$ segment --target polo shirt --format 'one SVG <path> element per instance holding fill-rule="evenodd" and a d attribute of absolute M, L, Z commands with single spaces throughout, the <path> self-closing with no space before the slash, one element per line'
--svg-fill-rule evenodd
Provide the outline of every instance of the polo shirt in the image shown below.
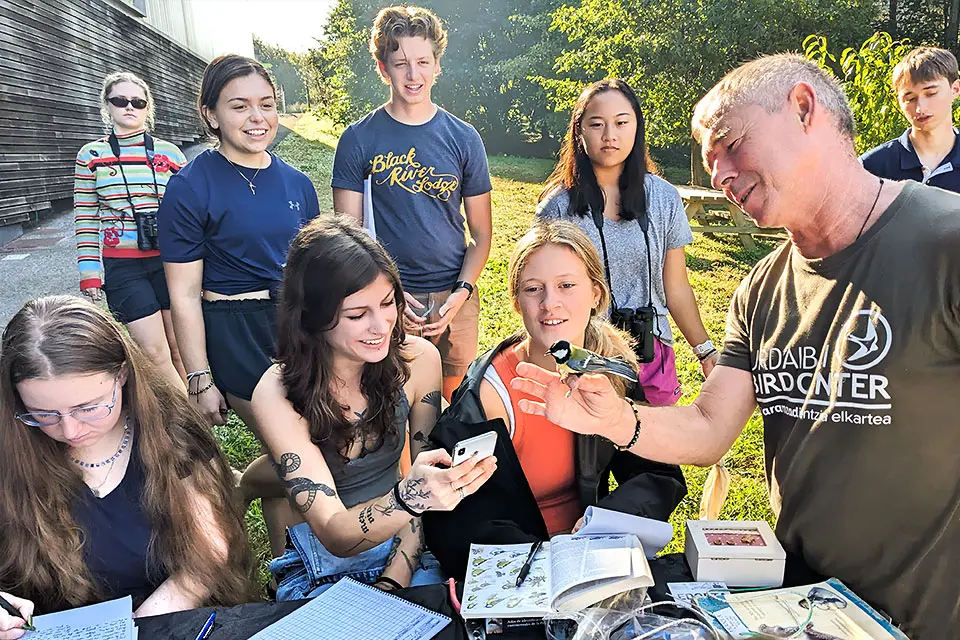
<path fill-rule="evenodd" d="M 863 167 L 878 177 L 894 180 L 911 180 L 948 190 L 960 193 L 960 149 L 958 131 L 954 127 L 955 141 L 953 147 L 937 168 L 924 177 L 922 164 L 909 137 L 910 127 L 898 138 L 887 142 L 874 148 L 859 157 Z"/>

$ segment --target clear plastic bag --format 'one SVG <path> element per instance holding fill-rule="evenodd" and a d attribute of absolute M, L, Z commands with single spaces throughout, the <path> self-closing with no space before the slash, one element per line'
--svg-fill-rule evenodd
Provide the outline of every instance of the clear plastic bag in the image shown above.
<path fill-rule="evenodd" d="M 699 612 L 683 604 L 668 602 L 641 604 L 630 608 L 622 606 L 630 600 L 621 594 L 618 607 L 614 609 L 599 606 L 572 613 L 555 613 L 544 618 L 547 640 L 722 640 Z M 682 617 L 669 617 L 652 612 L 654 609 L 681 613 Z"/>

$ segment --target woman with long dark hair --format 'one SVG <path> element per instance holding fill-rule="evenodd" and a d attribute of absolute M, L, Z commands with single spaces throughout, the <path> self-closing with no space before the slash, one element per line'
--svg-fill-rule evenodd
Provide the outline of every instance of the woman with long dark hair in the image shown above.
<path fill-rule="evenodd" d="M 32 602 L 41 613 L 132 595 L 137 616 L 153 615 L 211 604 L 236 604 L 250 599 L 251 560 L 242 521 L 232 498 L 232 476 L 206 423 L 190 405 L 181 388 L 165 378 L 118 323 L 96 306 L 73 296 L 56 296 L 29 301 L 5 327 L 0 355 L 0 448 L 5 454 L 0 470 L 0 590 Z M 0 611 L 0 629 L 11 636 L 21 622 Z"/>
<path fill-rule="evenodd" d="M 204 71 L 198 102 L 202 124 L 217 147 L 201 154 L 171 181 L 159 215 L 161 253 L 170 289 L 173 318 L 187 372 L 189 394 L 210 424 L 225 424 L 228 404 L 255 434 L 259 431 L 249 404 L 254 388 L 271 363 L 275 350 L 276 295 L 290 241 L 305 222 L 320 213 L 316 192 L 308 177 L 267 150 L 279 127 L 275 87 L 265 69 L 254 60 L 231 54 L 213 60 Z M 261 496 L 274 552 L 282 552 L 283 532 L 280 522 L 283 493 L 264 458 L 249 467 L 240 485 L 247 500 Z"/>
<path fill-rule="evenodd" d="M 133 338 L 171 381 L 183 380 L 185 375 L 174 332 L 170 311 L 170 300 L 159 252 L 157 233 L 157 213 L 169 179 L 186 164 L 186 158 L 176 145 L 150 135 L 154 122 L 155 103 L 148 84 L 133 73 L 121 72 L 105 76 L 100 95 L 101 118 L 108 130 L 108 135 L 83 146 L 77 155 L 75 171 L 74 206 L 81 293 L 98 302 L 105 292 L 108 305 L 115 318 L 126 325 Z"/>
<path fill-rule="evenodd" d="M 611 320 L 633 335 L 641 362 L 641 383 L 648 403 L 655 405 L 672 405 L 682 396 L 675 364 L 672 333 L 667 316 L 668 311 L 699 359 L 705 377 L 714 368 L 718 355 L 704 328 L 686 270 L 684 246 L 693 240 L 678 191 L 655 173 L 656 169 L 646 150 L 644 117 L 634 90 L 622 80 L 610 79 L 594 83 L 582 91 L 575 105 L 558 163 L 542 193 L 536 216 L 545 219 L 565 219 L 576 223 L 590 238 L 602 258 L 612 298 Z"/>
<path fill-rule="evenodd" d="M 444 450 L 424 450 L 439 412 L 441 399 L 441 365 L 438 350 L 427 340 L 406 335 L 401 321 L 405 301 L 396 267 L 384 250 L 353 221 L 341 216 L 326 216 L 309 223 L 294 240 L 288 256 L 279 307 L 277 364 L 270 368 L 253 393 L 254 414 L 291 504 L 305 521 L 288 529 L 291 546 L 272 565 L 280 600 L 314 596 L 345 575 L 388 589 L 439 581 L 432 559 L 423 556 L 421 512 L 452 509 L 484 483 L 495 470 L 495 459 L 467 461 L 450 469 L 451 456 Z M 412 465 L 405 477 L 400 474 L 400 456 L 409 437 Z"/>

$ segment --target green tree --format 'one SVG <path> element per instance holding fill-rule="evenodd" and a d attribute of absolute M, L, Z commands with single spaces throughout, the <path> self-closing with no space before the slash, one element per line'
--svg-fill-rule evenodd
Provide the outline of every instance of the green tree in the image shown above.
<path fill-rule="evenodd" d="M 883 7 L 875 0 L 699 0 L 581 0 L 578 5 L 561 7 L 553 13 L 552 29 L 565 35 L 568 41 L 553 67 L 553 75 L 543 74 L 537 79 L 558 109 L 569 110 L 583 85 L 602 77 L 614 76 L 626 79 L 637 91 L 646 112 L 650 143 L 655 146 L 686 146 L 689 140 L 689 121 L 696 101 L 725 73 L 742 62 L 765 53 L 794 49 L 807 33 L 819 32 L 839 41 L 861 42 L 873 29 L 872 25 L 881 18 Z"/>
<path fill-rule="evenodd" d="M 303 103 L 307 101 L 306 87 L 300 71 L 301 62 L 297 54 L 287 51 L 281 47 L 269 44 L 254 36 L 253 42 L 255 58 L 260 61 L 272 76 L 276 84 L 283 88 L 284 95 L 287 105 L 291 105 L 295 103 Z"/>

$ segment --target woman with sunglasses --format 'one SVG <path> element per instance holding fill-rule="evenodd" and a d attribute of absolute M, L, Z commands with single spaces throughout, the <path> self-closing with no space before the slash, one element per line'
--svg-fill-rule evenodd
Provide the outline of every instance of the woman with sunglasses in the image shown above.
<path fill-rule="evenodd" d="M 185 375 L 173 329 L 169 298 L 157 241 L 156 215 L 169 178 L 186 164 L 186 158 L 174 144 L 151 136 L 148 132 L 154 125 L 154 101 L 148 85 L 134 74 L 124 72 L 109 74 L 104 80 L 101 92 L 101 117 L 110 132 L 107 136 L 84 145 L 78 153 L 75 172 L 74 205 L 81 293 L 98 302 L 105 292 L 109 309 L 118 320 L 124 323 L 134 339 L 169 380 L 183 382 Z"/>
<path fill-rule="evenodd" d="M 243 524 L 232 497 L 232 476 L 206 424 L 191 406 L 180 385 L 166 379 L 118 323 L 94 304 L 72 296 L 55 296 L 29 301 L 12 319 L 3 333 L 0 355 L 0 448 L 5 454 L 0 470 L 0 592 L 16 597 L 22 616 L 16 618 L 0 610 L 0 639 L 19 637 L 25 615 L 55 611 L 128 595 L 133 597 L 136 616 L 154 615 L 212 604 L 237 604 L 250 598 L 250 556 Z"/>

